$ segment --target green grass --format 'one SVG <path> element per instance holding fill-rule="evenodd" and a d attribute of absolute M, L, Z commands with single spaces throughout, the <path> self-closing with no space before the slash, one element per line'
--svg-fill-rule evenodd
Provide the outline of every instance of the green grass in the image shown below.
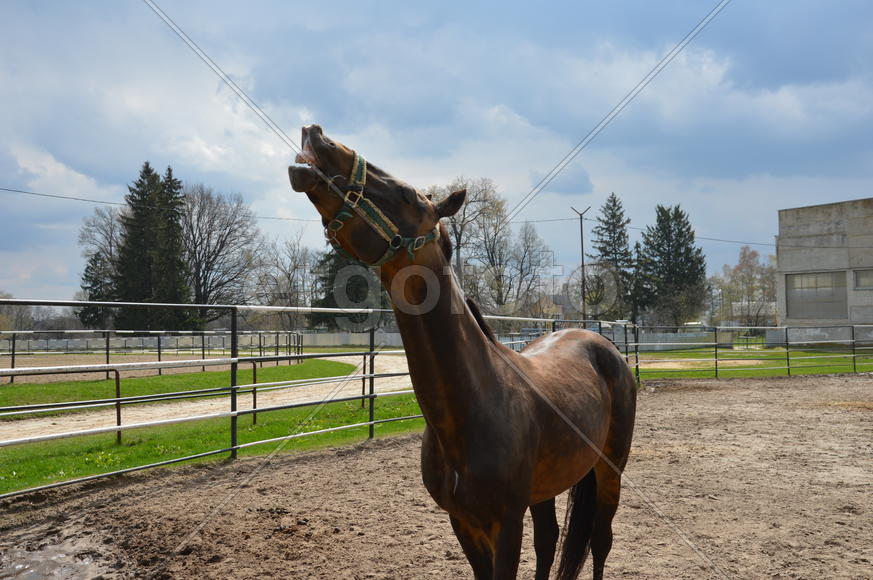
<path fill-rule="evenodd" d="M 110 398 L 115 397 L 115 384 L 112 380 L 74 381 L 40 384 L 19 383 L 0 385 L 0 406 L 10 406 Z M 145 377 L 121 378 L 121 396 L 132 396 L 228 386 L 230 382 L 230 371 L 208 371 L 204 372 Z M 309 359 L 300 364 L 269 366 L 257 369 L 258 382 L 274 382 L 284 380 L 346 375 L 354 369 L 353 365 L 327 360 Z M 240 365 L 237 384 L 250 384 L 252 380 L 252 365 Z M 11 417 L 1 417 L 7 420 Z"/>
<path fill-rule="evenodd" d="M 123 442 L 118 446 L 113 433 L 0 448 L 0 494 L 60 481 L 142 465 L 228 447 L 230 440 L 230 419 L 213 419 L 202 421 L 122 432 Z M 355 401 L 327 404 L 306 422 L 315 407 L 259 413 L 255 426 L 250 415 L 238 418 L 238 434 L 239 444 L 302 432 L 368 421 L 368 410 Z M 285 451 L 297 451 L 357 441 L 367 437 L 367 427 L 292 439 L 285 447 Z M 419 414 L 419 408 L 412 394 L 376 399 L 376 420 Z M 417 419 L 376 425 L 377 436 L 423 429 L 423 420 Z M 266 454 L 276 448 L 277 442 L 239 450 L 240 455 Z M 219 461 L 228 455 L 219 455 L 194 461 Z"/>

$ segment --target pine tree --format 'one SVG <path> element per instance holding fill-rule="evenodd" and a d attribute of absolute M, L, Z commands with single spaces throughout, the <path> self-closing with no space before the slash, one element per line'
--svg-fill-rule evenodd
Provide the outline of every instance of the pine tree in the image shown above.
<path fill-rule="evenodd" d="M 634 246 L 632 267 L 630 271 L 627 295 L 630 319 L 634 324 L 640 324 L 643 311 L 652 303 L 653 295 L 652 280 L 648 278 L 647 272 L 648 270 L 643 256 L 641 244 L 637 241 Z"/>
<path fill-rule="evenodd" d="M 122 232 L 114 283 L 117 300 L 125 302 L 148 302 L 189 303 L 189 293 L 185 279 L 181 222 L 183 203 L 181 182 L 175 178 L 169 166 L 162 180 L 149 163 L 145 162 L 136 181 L 130 186 L 126 198 L 127 210 L 121 217 Z M 179 309 L 153 309 L 130 307 L 119 309 L 116 319 L 116 327 L 122 329 L 148 330 L 155 329 L 182 329 L 190 327 L 190 313 Z"/>
<path fill-rule="evenodd" d="M 157 203 L 161 188 L 161 179 L 148 162 L 145 162 L 136 181 L 130 186 L 126 201 L 129 210 L 121 216 L 122 232 L 121 244 L 119 248 L 115 287 L 118 300 L 125 302 L 154 302 L 154 274 L 152 257 L 156 247 Z M 151 330 L 152 310 L 143 308 L 120 308 L 115 321 L 118 329 Z"/>
<path fill-rule="evenodd" d="M 182 228 L 184 201 L 182 190 L 182 182 L 174 177 L 172 168 L 168 166 L 161 182 L 156 201 L 156 210 L 157 226 L 155 232 L 155 244 L 151 256 L 153 267 L 153 301 L 163 303 L 190 303 L 190 289 L 187 282 L 188 276 L 187 264 L 184 259 L 184 246 Z M 184 329 L 192 326 L 192 313 L 186 310 L 168 308 L 155 312 L 154 322 L 160 327 L 166 329 Z"/>
<path fill-rule="evenodd" d="M 315 293 L 318 297 L 312 301 L 312 306 L 319 307 L 334 308 L 352 306 L 362 308 L 390 308 L 390 301 L 381 284 L 369 268 L 361 269 L 360 263 L 331 250 L 322 255 L 315 267 L 316 276 Z M 331 313 L 313 313 L 308 316 L 310 326 L 318 326 L 322 324 L 331 329 L 338 328 L 336 315 Z M 357 267 L 354 275 L 350 277 L 344 288 L 336 288 L 336 277 L 346 267 Z M 353 324 L 361 324 L 371 318 L 367 314 L 348 314 L 343 316 Z M 338 303 L 337 292 L 343 292 Z"/>
<path fill-rule="evenodd" d="M 86 265 L 81 284 L 85 299 L 91 301 L 111 301 L 115 300 L 112 266 L 103 254 L 98 252 L 91 255 Z M 85 327 L 106 329 L 111 326 L 114 313 L 113 309 L 96 306 L 88 306 L 74 312 Z"/>
<path fill-rule="evenodd" d="M 671 208 L 660 205 L 656 206 L 656 225 L 647 227 L 643 234 L 640 261 L 641 274 L 645 280 L 650 281 L 653 294 L 652 303 L 656 319 L 677 326 L 689 321 L 702 311 L 705 294 L 705 258 L 701 249 L 695 246 L 695 235 L 687 214 L 677 205 Z"/>
<path fill-rule="evenodd" d="M 618 290 L 618 303 L 612 308 L 602 314 L 618 318 L 625 318 L 630 302 L 630 288 L 632 284 L 632 269 L 634 260 L 629 247 L 628 225 L 631 219 L 625 217 L 623 206 L 620 199 L 612 192 L 600 209 L 600 214 L 597 218 L 598 224 L 592 229 L 593 237 L 593 246 L 596 252 L 588 256 L 614 271 L 621 286 Z"/>

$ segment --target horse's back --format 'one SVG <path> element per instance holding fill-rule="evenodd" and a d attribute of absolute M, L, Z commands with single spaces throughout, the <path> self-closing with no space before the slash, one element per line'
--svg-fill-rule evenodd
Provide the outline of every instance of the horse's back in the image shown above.
<path fill-rule="evenodd" d="M 597 333 L 582 329 L 564 329 L 541 337 L 531 342 L 521 353 L 538 367 L 548 371 L 548 367 L 560 367 L 565 364 L 572 369 L 590 366 L 605 378 L 623 380 L 632 377 L 624 357 L 609 340 Z"/>

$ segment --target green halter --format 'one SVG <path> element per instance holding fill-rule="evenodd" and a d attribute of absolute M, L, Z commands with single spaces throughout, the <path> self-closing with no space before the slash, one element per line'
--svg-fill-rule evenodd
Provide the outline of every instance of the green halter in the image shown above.
<path fill-rule="evenodd" d="M 364 196 L 364 186 L 366 182 L 367 164 L 365 159 L 356 152 L 349 180 L 349 185 L 345 189 L 344 203 L 338 212 L 325 228 L 325 236 L 337 252 L 346 257 L 363 263 L 371 267 L 380 266 L 391 260 L 401 248 L 406 248 L 410 258 L 414 258 L 414 253 L 429 242 L 437 240 L 440 236 L 439 225 L 426 235 L 414 237 L 403 237 L 394 223 L 374 204 Z M 337 239 L 337 232 L 344 227 L 346 221 L 356 214 L 365 220 L 378 235 L 388 243 L 388 247 L 380 259 L 373 263 L 368 264 L 352 256 L 342 248 Z"/>

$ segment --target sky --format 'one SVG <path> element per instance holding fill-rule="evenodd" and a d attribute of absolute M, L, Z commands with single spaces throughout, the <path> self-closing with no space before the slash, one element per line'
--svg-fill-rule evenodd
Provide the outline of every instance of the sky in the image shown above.
<path fill-rule="evenodd" d="M 214 2 L 161 0 L 157 3 L 296 142 L 302 125 L 314 122 L 376 164 L 421 189 L 448 183 L 458 176 L 490 177 L 512 208 L 568 152 L 708 13 L 716 1 L 523 2 Z M 611 191 L 621 198 L 633 229 L 653 223 L 656 204 L 682 205 L 700 237 L 773 243 L 779 209 L 873 196 L 873 4 L 863 1 L 735 0 L 515 219 L 533 221 L 561 264 L 570 269 L 579 261 L 578 221 L 535 221 L 574 217 L 571 205 L 593 217 Z M 290 190 L 286 169 L 295 156 L 144 3 L 138 1 L 36 2 L 5 0 L 0 4 L 0 187 L 120 202 L 146 159 L 161 170 L 170 164 L 180 180 L 243 196 L 257 215 L 315 221 L 259 220 L 266 236 L 280 240 L 300 234 L 307 245 L 323 249 L 320 221 L 305 197 Z M 94 211 L 94 204 L 0 192 L 0 289 L 22 299 L 71 299 L 85 265 L 76 239 L 83 219 Z M 699 239 L 710 273 L 736 261 L 741 244 Z M 772 246 L 757 245 L 763 255 L 776 251 Z"/>

